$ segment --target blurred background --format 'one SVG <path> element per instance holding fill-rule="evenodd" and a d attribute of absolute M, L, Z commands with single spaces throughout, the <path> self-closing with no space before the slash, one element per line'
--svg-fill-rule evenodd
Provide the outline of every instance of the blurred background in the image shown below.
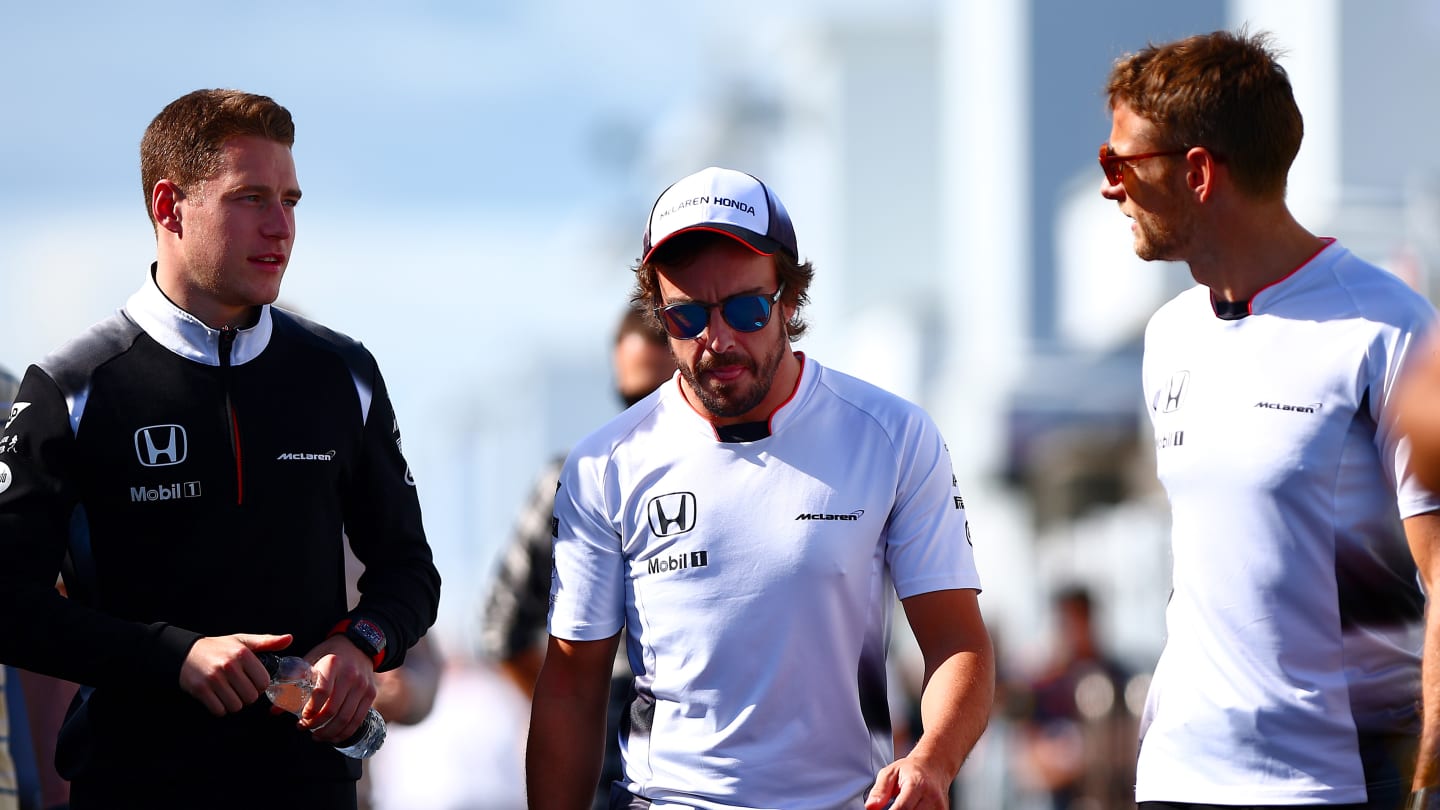
<path fill-rule="evenodd" d="M 144 6 L 91 0 L 64 4 L 8 2 L 0 13 L 0 296 L 0 364 L 17 372 L 123 303 L 155 255 L 136 163 L 142 129 L 169 100 L 198 87 L 235 87 L 273 96 L 296 116 L 296 161 L 305 197 L 282 302 L 367 343 L 388 378 L 446 590 L 435 638 L 459 684 L 423 724 L 399 730 L 374 762 L 384 807 L 523 807 L 518 758 L 527 708 L 474 655 L 478 616 L 499 550 L 539 466 L 615 412 L 608 354 L 651 202 L 670 181 L 710 164 L 744 169 L 768 181 L 791 211 L 804 255 L 818 267 L 803 349 L 828 365 L 873 381 L 925 406 L 947 435 L 987 588 L 981 599 L 1008 679 L 991 733 L 964 772 L 970 807 L 1051 806 L 1038 770 L 1020 760 L 1040 681 L 1074 640 L 1056 593 L 1084 586 L 1092 629 L 1118 675 L 1086 717 L 1137 706 L 1161 643 L 1169 574 L 1166 505 L 1151 472 L 1152 446 L 1139 392 L 1139 339 L 1149 313 L 1191 282 L 1184 266 L 1142 263 L 1132 255 L 1128 222 L 1098 195 L 1097 148 L 1110 131 L 1101 85 L 1114 58 L 1151 42 L 1243 24 L 1276 34 L 1307 126 L 1288 197 L 1301 223 L 1399 274 L 1435 298 L 1440 257 L 1440 113 L 1432 87 L 1440 71 L 1440 1 L 1200 0 L 1174 4 L 1133 0 L 798 0 L 786 3 L 348 2 Z"/>

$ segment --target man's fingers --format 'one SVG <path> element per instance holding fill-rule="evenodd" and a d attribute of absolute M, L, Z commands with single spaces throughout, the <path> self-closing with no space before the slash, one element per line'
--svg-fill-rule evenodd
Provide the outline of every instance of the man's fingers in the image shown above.
<path fill-rule="evenodd" d="M 247 703 L 226 680 L 212 684 L 210 693 L 220 704 L 224 713 L 234 713 L 240 711 Z"/>
<path fill-rule="evenodd" d="M 200 694 L 194 695 L 209 713 L 217 717 L 222 717 L 227 713 L 223 704 L 217 696 L 210 692 L 205 692 Z"/>
<path fill-rule="evenodd" d="M 322 738 L 334 741 L 344 740 L 357 730 L 362 719 L 361 708 L 365 705 L 367 692 L 362 685 L 357 683 L 354 688 L 347 689 L 342 692 L 332 692 L 321 708 L 322 715 L 327 718 L 326 731 Z"/>
<path fill-rule="evenodd" d="M 286 649 L 293 640 L 293 635 L 289 634 L 278 635 L 262 634 L 236 634 L 234 637 L 251 650 L 258 651 L 274 651 Z"/>
<path fill-rule="evenodd" d="M 896 795 L 896 783 L 897 777 L 893 768 L 888 766 L 878 774 L 876 782 L 869 794 L 865 803 L 866 810 L 877 810 L 884 807 L 888 801 Z"/>

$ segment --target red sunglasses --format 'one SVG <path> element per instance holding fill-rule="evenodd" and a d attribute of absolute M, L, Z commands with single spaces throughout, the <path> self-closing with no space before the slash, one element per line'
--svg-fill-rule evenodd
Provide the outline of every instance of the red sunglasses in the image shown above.
<path fill-rule="evenodd" d="M 1151 158 L 1184 154 L 1188 151 L 1190 147 L 1171 150 L 1157 151 L 1128 155 L 1122 155 L 1114 154 L 1108 143 L 1101 143 L 1099 150 L 1099 162 L 1106 178 L 1110 185 L 1118 185 L 1123 181 L 1125 164 Z"/>

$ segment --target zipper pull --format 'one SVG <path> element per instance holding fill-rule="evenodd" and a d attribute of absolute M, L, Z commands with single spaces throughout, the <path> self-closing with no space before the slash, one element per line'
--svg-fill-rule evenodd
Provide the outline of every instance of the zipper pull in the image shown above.
<path fill-rule="evenodd" d="M 231 363 L 231 356 L 233 345 L 238 334 L 238 330 L 228 325 L 221 328 L 219 338 L 219 356 L 221 367 L 230 367 Z"/>

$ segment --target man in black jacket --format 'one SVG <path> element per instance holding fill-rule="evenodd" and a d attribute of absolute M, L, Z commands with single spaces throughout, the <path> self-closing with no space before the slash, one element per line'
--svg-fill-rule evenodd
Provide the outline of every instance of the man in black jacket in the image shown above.
<path fill-rule="evenodd" d="M 200 90 L 173 101 L 150 124 L 141 143 L 142 180 L 157 239 L 157 258 L 140 290 L 117 313 L 27 370 L 0 442 L 0 661 L 84 685 L 61 733 L 56 765 L 72 782 L 72 807 L 247 807 L 264 800 L 309 808 L 354 808 L 359 765 L 331 747 L 358 730 L 375 695 L 373 672 L 396 668 L 435 619 L 440 588 L 391 404 L 375 360 L 358 342 L 273 306 L 289 258 L 300 192 L 291 152 L 295 130 L 288 111 L 267 97 L 226 90 Z M 259 701 L 269 678 L 255 652 L 284 650 L 314 663 L 318 685 L 299 722 Z M 346 603 L 344 535 L 365 567 L 354 609 Z M 70 599 L 57 595 L 54 576 L 63 570 Z"/>

